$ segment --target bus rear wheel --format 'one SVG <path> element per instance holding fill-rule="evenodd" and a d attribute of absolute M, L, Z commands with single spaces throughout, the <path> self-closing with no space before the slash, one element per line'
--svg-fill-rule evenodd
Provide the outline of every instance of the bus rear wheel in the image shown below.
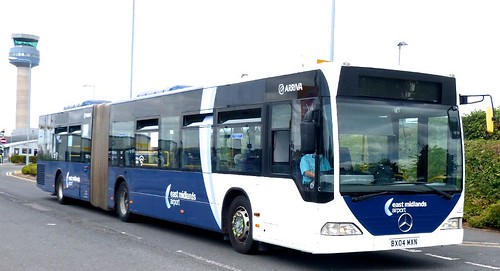
<path fill-rule="evenodd" d="M 130 211 L 129 204 L 130 200 L 129 199 L 129 192 L 127 186 L 125 182 L 122 182 L 119 186 L 119 187 L 116 194 L 116 209 L 118 216 L 122 222 L 130 222 L 132 219 L 132 215 Z"/>
<path fill-rule="evenodd" d="M 253 240 L 252 215 L 251 217 L 252 212 L 249 200 L 243 196 L 237 196 L 232 202 L 230 206 L 228 214 L 226 219 L 228 232 L 230 241 L 232 246 L 234 250 L 240 253 L 246 254 L 250 254 L 256 251 L 257 247 L 257 242 Z"/>
<path fill-rule="evenodd" d="M 64 180 L 62 176 L 62 174 L 59 174 L 56 180 L 56 195 L 57 199 L 60 204 L 65 204 L 67 203 L 67 199 L 64 195 Z"/>

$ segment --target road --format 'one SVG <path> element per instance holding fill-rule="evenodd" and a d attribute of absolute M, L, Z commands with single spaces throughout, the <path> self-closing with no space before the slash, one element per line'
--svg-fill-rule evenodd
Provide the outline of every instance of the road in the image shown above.
<path fill-rule="evenodd" d="M 81 202 L 72 202 L 67 205 L 60 205 L 54 197 L 38 189 L 34 182 L 9 176 L 8 172 L 19 170 L 20 166 L 0 165 L 0 270 L 147 270 L 360 270 L 500 270 L 500 232 L 466 228 L 463 245 L 408 250 L 330 255 L 313 255 L 282 248 L 275 248 L 263 251 L 256 255 L 242 255 L 233 251 L 229 243 L 219 234 L 142 217 L 133 223 L 122 223 L 113 212 L 106 212 Z"/>

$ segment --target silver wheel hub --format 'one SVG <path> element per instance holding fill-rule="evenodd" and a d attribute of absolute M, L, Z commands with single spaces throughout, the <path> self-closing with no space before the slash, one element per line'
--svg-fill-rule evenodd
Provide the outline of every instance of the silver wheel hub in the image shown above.
<path fill-rule="evenodd" d="M 126 214 L 128 210 L 128 195 L 126 191 L 122 191 L 120 194 L 120 211 L 122 214 Z"/>
<path fill-rule="evenodd" d="M 57 188 L 57 194 L 59 198 L 62 198 L 63 196 L 63 186 L 62 182 L 59 182 Z"/>
<path fill-rule="evenodd" d="M 234 214 L 232 218 L 232 231 L 234 236 L 238 241 L 243 242 L 246 240 L 249 234 L 250 226 L 250 220 L 249 215 L 245 208 L 241 207 L 239 207 Z"/>

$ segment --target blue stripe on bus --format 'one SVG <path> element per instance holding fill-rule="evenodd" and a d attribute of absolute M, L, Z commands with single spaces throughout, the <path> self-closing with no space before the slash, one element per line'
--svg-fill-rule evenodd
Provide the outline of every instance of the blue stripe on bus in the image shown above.
<path fill-rule="evenodd" d="M 139 168 L 129 168 L 109 167 L 110 180 L 114 180 L 116 176 L 123 175 L 124 170 L 126 173 L 125 177 L 130 193 L 130 199 L 133 203 L 129 206 L 132 212 L 148 216 L 198 227 L 216 231 L 220 231 L 221 229 L 212 212 L 212 208 L 205 188 L 205 184 L 202 172 L 188 172 Z M 110 188 L 114 187 L 114 183 L 109 183 Z"/>

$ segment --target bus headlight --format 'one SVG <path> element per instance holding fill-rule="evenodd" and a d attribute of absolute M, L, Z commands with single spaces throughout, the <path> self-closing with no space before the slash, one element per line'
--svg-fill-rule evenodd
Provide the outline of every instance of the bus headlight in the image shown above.
<path fill-rule="evenodd" d="M 336 236 L 358 235 L 361 235 L 362 233 L 360 229 L 355 225 L 351 223 L 335 223 L 329 222 L 324 225 L 321 230 L 321 235 Z"/>
<path fill-rule="evenodd" d="M 456 218 L 451 218 L 447 221 L 441 226 L 441 230 L 459 229 L 463 228 L 462 227 L 462 218 L 458 218 L 460 217 Z"/>

